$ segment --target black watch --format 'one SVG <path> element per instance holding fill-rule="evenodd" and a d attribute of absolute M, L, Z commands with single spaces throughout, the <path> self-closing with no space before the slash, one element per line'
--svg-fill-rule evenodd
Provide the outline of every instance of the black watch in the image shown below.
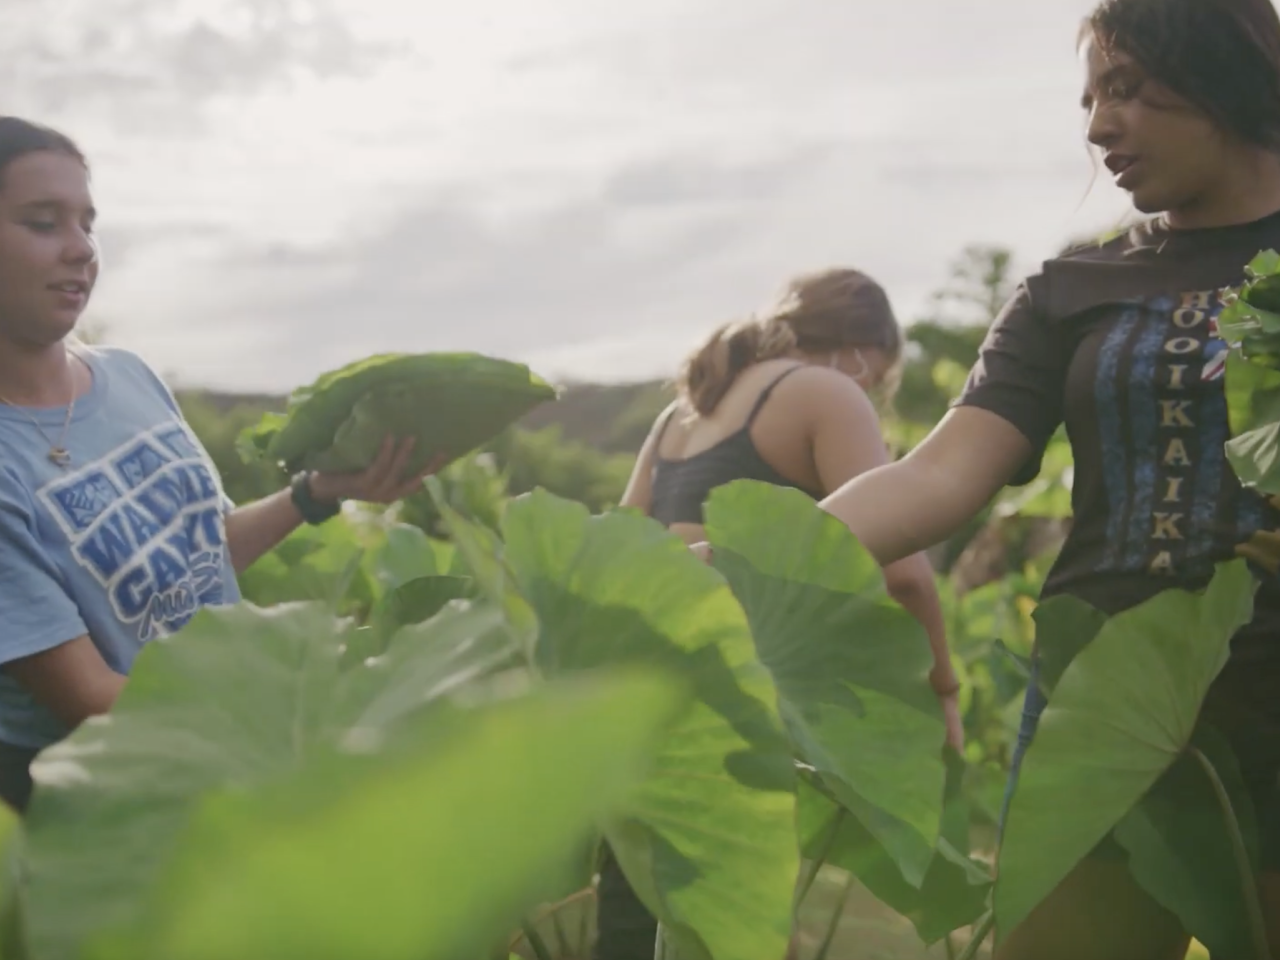
<path fill-rule="evenodd" d="M 315 525 L 321 524 L 337 515 L 341 510 L 341 501 L 325 502 L 315 500 L 310 488 L 311 471 L 304 471 L 295 475 L 291 482 L 291 500 L 307 524 Z"/>

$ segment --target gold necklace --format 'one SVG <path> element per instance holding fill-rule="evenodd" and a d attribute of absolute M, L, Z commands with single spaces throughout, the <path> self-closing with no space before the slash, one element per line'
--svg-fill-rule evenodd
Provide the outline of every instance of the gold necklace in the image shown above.
<path fill-rule="evenodd" d="M 50 446 L 47 456 L 50 461 L 59 467 L 65 469 L 71 464 L 71 455 L 65 445 L 67 434 L 76 403 L 75 389 L 73 385 L 71 398 L 58 442 L 54 443 L 45 431 L 39 422 L 25 407 L 21 407 L 0 394 L 0 401 L 8 406 L 22 411 L 31 421 Z"/>

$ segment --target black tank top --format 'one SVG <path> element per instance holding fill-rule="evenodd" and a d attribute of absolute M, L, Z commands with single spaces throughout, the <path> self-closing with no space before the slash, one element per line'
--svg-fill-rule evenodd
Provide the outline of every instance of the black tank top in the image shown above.
<path fill-rule="evenodd" d="M 710 448 L 686 458 L 675 460 L 656 455 L 653 471 L 650 516 L 667 526 L 677 523 L 702 524 L 703 506 L 714 488 L 738 479 L 751 479 L 799 489 L 818 500 L 821 495 L 783 476 L 761 456 L 750 435 L 754 420 L 779 382 L 804 366 L 798 365 L 789 369 L 773 380 L 761 393 L 742 427 Z M 674 412 L 674 407 L 664 420 L 658 434 L 659 444 Z"/>

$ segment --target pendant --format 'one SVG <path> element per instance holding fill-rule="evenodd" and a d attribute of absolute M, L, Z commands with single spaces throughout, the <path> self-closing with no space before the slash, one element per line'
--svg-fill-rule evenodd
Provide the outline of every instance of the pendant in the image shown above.
<path fill-rule="evenodd" d="M 71 455 L 65 448 L 59 447 L 53 447 L 48 453 L 49 460 L 59 467 L 67 467 L 71 461 Z"/>

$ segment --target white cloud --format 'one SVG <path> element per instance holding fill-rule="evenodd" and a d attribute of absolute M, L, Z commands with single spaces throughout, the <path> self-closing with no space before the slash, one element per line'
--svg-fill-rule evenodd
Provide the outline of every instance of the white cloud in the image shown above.
<path fill-rule="evenodd" d="M 524 358 L 578 377 L 663 375 L 710 326 L 760 305 L 791 273 L 839 261 L 859 265 L 885 282 L 904 320 L 914 316 L 962 246 L 972 240 L 1010 245 L 1027 266 L 1073 236 L 1106 225 L 1125 209 L 1116 191 L 1104 183 L 1079 207 L 1092 174 L 1084 149 L 1072 43 L 1083 0 L 984 0 L 975 4 L 784 4 L 783 0 L 649 0 L 641 5 L 585 0 L 472 0 L 468 3 L 333 0 L 164 4 L 157 0 L 78 0 L 80 38 L 59 56 L 48 53 L 0 109 L 37 113 L 66 127 L 91 152 L 104 220 L 105 274 L 94 308 L 119 339 L 184 380 L 234 387 L 285 389 L 329 366 L 381 349 L 476 349 Z M 36 37 L 67 0 L 7 0 L 6 7 Z M 92 23 L 111 21 L 128 5 L 146 27 L 108 42 Z M 24 44 L 12 21 L 7 46 Z"/>

